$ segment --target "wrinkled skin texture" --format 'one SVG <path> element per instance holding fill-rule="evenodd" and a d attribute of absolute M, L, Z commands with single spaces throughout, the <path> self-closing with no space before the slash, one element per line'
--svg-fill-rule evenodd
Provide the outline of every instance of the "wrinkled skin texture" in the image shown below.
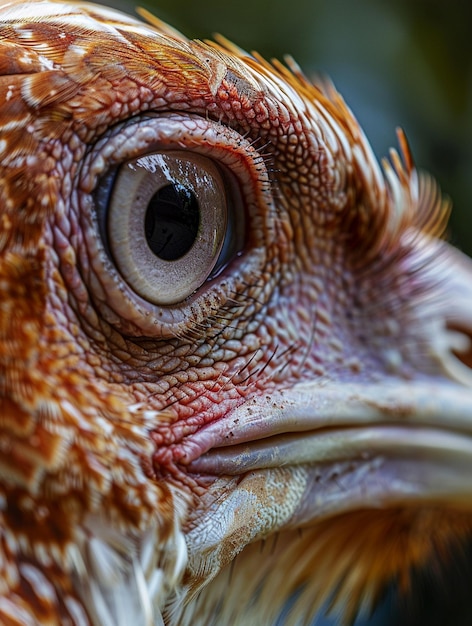
<path fill-rule="evenodd" d="M 401 157 L 393 153 L 382 174 L 352 114 L 330 84 L 312 86 L 294 64 L 272 67 L 223 41 L 220 44 L 190 42 L 153 18 L 151 26 L 92 4 L 7 3 L 0 10 L 0 621 L 6 624 L 271 624 L 294 592 L 301 590 L 286 623 L 307 623 L 328 597 L 348 619 L 362 606 L 371 606 L 391 579 L 408 588 L 410 568 L 446 558 L 451 546 L 469 537 L 472 525 L 472 379 L 469 371 L 469 334 L 472 334 L 470 261 L 440 240 L 450 208 L 429 176 L 416 174 L 405 139 L 400 133 Z M 193 170 L 196 190 L 218 189 L 200 212 L 201 257 L 146 258 L 142 221 L 155 188 L 156 162 L 165 175 L 169 168 Z M 144 171 L 152 191 L 116 191 L 125 172 Z M 226 242 L 205 237 L 205 219 L 211 232 L 228 229 Z M 226 204 L 227 221 L 213 228 Z"/>

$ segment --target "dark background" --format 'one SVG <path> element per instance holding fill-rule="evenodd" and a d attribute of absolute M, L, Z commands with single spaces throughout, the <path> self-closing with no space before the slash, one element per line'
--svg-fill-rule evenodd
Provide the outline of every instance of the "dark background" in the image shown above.
<path fill-rule="evenodd" d="M 329 75 L 359 120 L 379 158 L 388 154 L 388 148 L 396 143 L 395 128 L 400 125 L 406 132 L 418 167 L 429 170 L 438 180 L 444 192 L 452 198 L 454 206 L 448 238 L 468 254 L 472 254 L 472 61 L 471 10 L 466 1 L 424 0 L 324 0 L 140 0 L 140 4 L 190 37 L 208 38 L 215 32 L 220 32 L 248 51 L 256 49 L 267 58 L 292 54 L 308 75 L 319 73 Z M 410 600 L 399 600 L 393 590 L 372 620 L 356 622 L 356 626 L 391 626 L 399 624 L 406 626 L 459 626 L 472 624 L 470 590 L 472 581 L 470 549 L 455 555 L 448 567 L 439 574 L 427 570 L 419 577 L 415 592 Z M 125 0 L 104 0 L 109 4 L 133 12 L 133 3 Z M 317 626 L 335 623 L 319 619 Z"/>

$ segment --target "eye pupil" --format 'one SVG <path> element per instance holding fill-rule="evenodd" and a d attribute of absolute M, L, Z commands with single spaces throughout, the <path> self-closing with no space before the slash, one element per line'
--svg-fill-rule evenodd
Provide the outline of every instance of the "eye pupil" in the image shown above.
<path fill-rule="evenodd" d="M 195 242 L 198 233 L 200 221 L 200 210 L 198 201 L 194 193 L 187 187 L 178 183 L 173 183 L 160 188 L 152 197 L 146 210 L 145 219 L 145 234 L 147 243 L 152 252 L 159 258 L 166 261 L 174 261 L 185 255 L 191 248 Z"/>

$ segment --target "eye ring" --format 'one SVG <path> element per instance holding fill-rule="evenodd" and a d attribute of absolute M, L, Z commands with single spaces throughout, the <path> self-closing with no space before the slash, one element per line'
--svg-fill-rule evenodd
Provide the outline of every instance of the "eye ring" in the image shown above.
<path fill-rule="evenodd" d="M 202 285 L 216 266 L 225 239 L 228 222 L 228 210 L 224 180 L 217 165 L 202 155 L 181 151 L 163 151 L 145 155 L 123 164 L 117 174 L 110 200 L 107 230 L 110 249 L 117 266 L 126 281 L 137 293 L 148 301 L 158 305 L 167 306 L 181 302 Z"/>
<path fill-rule="evenodd" d="M 108 323 L 126 336 L 167 338 L 189 332 L 192 327 L 206 323 L 208 317 L 221 315 L 229 306 L 237 306 L 241 317 L 243 306 L 253 309 L 258 304 L 245 296 L 248 283 L 253 283 L 264 272 L 276 272 L 274 247 L 279 247 L 281 235 L 272 190 L 272 183 L 263 158 L 250 138 L 220 123 L 194 113 L 169 113 L 144 114 L 110 128 L 96 143 L 82 161 L 77 183 L 77 193 L 72 196 L 71 209 L 77 224 L 76 231 L 84 235 L 77 239 L 77 267 L 95 311 Z M 237 198 L 237 207 L 228 213 L 244 245 L 239 249 L 226 238 L 218 262 L 209 277 L 196 291 L 181 302 L 166 306 L 154 304 L 134 291 L 124 279 L 115 262 L 107 233 L 107 207 L 119 167 L 128 161 L 150 153 L 176 150 L 202 155 L 217 163 L 222 173 L 226 190 Z M 69 273 L 67 269 L 68 260 L 64 259 L 66 281 Z M 70 289 L 78 290 L 77 284 L 71 281 Z M 59 234 L 57 245 L 61 248 L 62 240 Z M 84 290 L 77 297 L 84 298 Z"/>

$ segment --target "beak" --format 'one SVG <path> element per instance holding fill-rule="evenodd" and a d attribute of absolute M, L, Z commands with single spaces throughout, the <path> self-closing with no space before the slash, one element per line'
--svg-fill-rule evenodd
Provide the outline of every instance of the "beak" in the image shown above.
<path fill-rule="evenodd" d="M 236 410 L 226 422 L 210 426 L 201 434 L 210 450 L 191 463 L 189 469 L 203 474 L 240 475 L 255 471 L 291 466 L 302 466 L 311 478 L 307 476 L 306 489 L 291 521 L 297 526 L 312 522 L 317 518 L 365 507 L 424 502 L 472 508 L 472 390 L 445 380 L 439 384 L 426 381 L 411 383 L 385 381 L 381 384 L 345 385 L 341 391 L 337 386 L 318 387 L 314 385 L 302 384 L 251 405 Z M 342 483 L 319 480 L 319 476 L 331 472 L 342 476 Z"/>

